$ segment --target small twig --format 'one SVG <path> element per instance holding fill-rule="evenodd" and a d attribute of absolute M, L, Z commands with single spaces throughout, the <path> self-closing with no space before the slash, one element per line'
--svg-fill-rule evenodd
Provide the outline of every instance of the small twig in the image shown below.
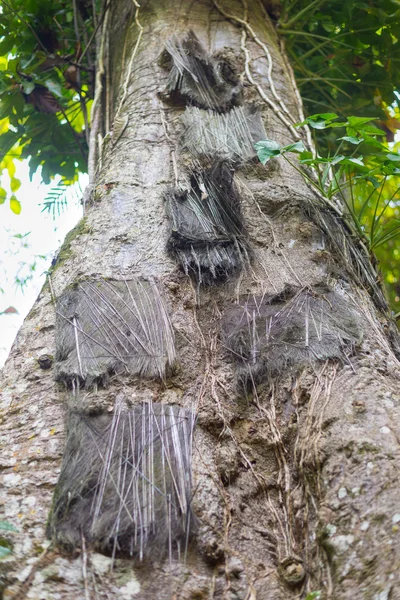
<path fill-rule="evenodd" d="M 79 66 L 82 61 L 93 41 L 96 35 L 98 30 L 102 24 L 106 13 L 109 8 L 111 4 L 111 0 L 105 6 L 99 21 L 95 27 L 95 28 L 83 52 L 78 61 Z"/>
<path fill-rule="evenodd" d="M 81 553 L 82 561 L 82 574 L 84 582 L 85 594 L 86 600 L 90 600 L 90 593 L 88 580 L 87 573 L 87 555 L 85 538 L 82 530 L 81 533 L 81 539 L 82 555 Z"/>
<path fill-rule="evenodd" d="M 81 92 L 81 85 L 80 68 L 79 65 L 76 69 L 76 87 L 78 92 L 81 108 L 83 114 L 85 126 L 85 136 L 88 147 L 89 145 L 89 125 L 86 104 Z M 76 2 L 76 0 L 73 0 L 74 27 L 76 39 L 78 43 L 79 48 L 81 44 L 80 39 L 80 34 L 78 20 L 78 12 Z"/>
<path fill-rule="evenodd" d="M 27 597 L 27 593 L 29 589 L 33 583 L 36 574 L 38 570 L 43 564 L 49 552 L 53 548 L 51 543 L 40 555 L 25 580 L 22 581 L 21 585 L 13 597 L 14 600 L 25 600 Z"/>
<path fill-rule="evenodd" d="M 170 144 L 171 150 L 171 157 L 173 165 L 174 174 L 175 182 L 175 186 L 177 187 L 179 182 L 179 178 L 175 151 L 173 142 L 169 134 L 168 124 L 166 120 L 164 115 L 164 111 L 163 107 L 160 107 L 160 115 L 165 134 L 166 138 Z"/>
<path fill-rule="evenodd" d="M 92 16 L 93 22 L 95 29 L 97 26 L 97 22 L 96 5 L 96 0 L 92 0 Z"/>
<path fill-rule="evenodd" d="M 72 320 L 72 323 L 74 327 L 74 331 L 76 348 L 76 353 L 81 377 L 83 378 L 83 372 L 79 346 L 78 332 L 77 321 L 75 314 Z"/>
<path fill-rule="evenodd" d="M 289 28 L 297 22 L 307 13 L 311 10 L 318 8 L 319 6 L 325 2 L 325 0 L 314 0 L 314 1 L 307 5 L 301 10 L 297 12 L 296 13 L 293 17 L 293 18 L 288 21 L 284 23 L 279 23 L 280 27 L 285 28 L 283 29 Z"/>

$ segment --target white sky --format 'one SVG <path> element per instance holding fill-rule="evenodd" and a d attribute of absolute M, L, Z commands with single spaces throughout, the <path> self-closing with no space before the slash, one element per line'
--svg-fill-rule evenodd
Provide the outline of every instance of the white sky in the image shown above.
<path fill-rule="evenodd" d="M 55 253 L 61 244 L 67 232 L 72 229 L 82 215 L 82 207 L 79 201 L 81 194 L 78 188 L 67 192 L 68 203 L 66 208 L 53 219 L 53 215 L 40 211 L 44 208 L 40 206 L 51 188 L 58 182 L 57 177 L 49 187 L 41 183 L 41 177 L 38 172 L 31 183 L 28 175 L 29 169 L 27 161 L 15 161 L 17 170 L 15 176 L 20 179 L 22 184 L 16 195 L 22 206 L 21 215 L 16 215 L 11 211 L 7 200 L 0 208 L 0 287 L 5 291 L 0 293 L 0 313 L 13 305 L 19 314 L 0 314 L 0 367 L 4 364 L 18 330 L 34 302 L 45 280 L 45 272 L 48 268 Z M 17 273 L 22 278 L 29 274 L 33 276 L 23 290 L 14 283 Z M 4 176 L 0 185 L 8 191 L 8 177 Z M 87 182 L 87 177 L 82 177 L 80 185 L 83 190 Z M 21 240 L 12 236 L 30 233 Z M 36 262 L 35 270 L 31 271 L 29 266 Z M 40 254 L 46 258 L 39 258 Z"/>

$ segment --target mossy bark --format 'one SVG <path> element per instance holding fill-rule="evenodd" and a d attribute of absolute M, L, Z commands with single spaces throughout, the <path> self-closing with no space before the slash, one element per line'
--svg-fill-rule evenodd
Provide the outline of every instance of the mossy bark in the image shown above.
<path fill-rule="evenodd" d="M 164 95 L 169 73 L 162 55 L 172 35 L 182 40 L 192 29 L 208 55 L 230 64 L 241 87 L 240 103 L 260 111 L 268 137 L 285 146 L 297 138 L 292 123 L 301 119 L 295 88 L 272 25 L 260 1 L 212 0 L 144 0 L 139 9 L 134 1 L 118 0 L 110 5 L 97 45 L 104 74 L 95 116 L 99 125 L 90 150 L 97 163 L 85 217 L 85 231 L 76 235 L 18 335 L 2 377 L 2 472 L 4 518 L 20 529 L 13 537 L 13 553 L 0 563 L 5 598 L 60 599 L 96 598 L 285 600 L 306 597 L 309 592 L 321 590 L 322 598 L 339 600 L 400 598 L 400 558 L 398 489 L 400 422 L 397 361 L 387 337 L 390 325 L 385 314 L 378 311 L 362 278 L 352 280 L 350 266 L 331 250 L 327 236 L 308 215 L 316 200 L 299 173 L 285 162 L 271 161 L 265 168 L 252 158 L 234 166 L 234 182 L 239 195 L 250 260 L 233 276 L 199 285 L 195 273 L 187 276 L 167 249 L 171 228 L 164 201 L 166 189 L 189 186 L 194 159 L 186 153 L 181 142 L 184 101 Z M 137 277 L 154 280 L 163 288 L 175 335 L 178 364 L 163 382 L 131 375 L 113 377 L 106 388 L 87 392 L 86 402 L 105 412 L 112 412 L 117 397 L 131 403 L 154 401 L 195 409 L 198 419 L 194 438 L 192 507 L 198 524 L 185 563 L 173 554 L 171 560 L 138 562 L 122 556 L 113 561 L 85 544 L 73 556 L 64 554 L 45 539 L 45 528 L 64 449 L 65 410 L 70 392 L 54 382 L 52 370 L 37 369 L 38 355 L 55 355 L 55 306 L 52 300 L 77 281 L 101 278 L 125 280 Z M 255 298 L 270 298 L 286 289 L 308 289 L 311 294 L 327 285 L 347 303 L 364 335 L 343 359 L 310 360 L 301 370 L 289 365 L 244 393 L 237 383 L 236 366 L 223 342 L 221 328 L 225 311 Z"/>

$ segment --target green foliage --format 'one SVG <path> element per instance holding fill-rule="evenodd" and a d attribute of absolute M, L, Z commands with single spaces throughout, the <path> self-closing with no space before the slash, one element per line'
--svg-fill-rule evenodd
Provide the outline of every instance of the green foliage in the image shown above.
<path fill-rule="evenodd" d="M 67 206 L 67 202 L 66 191 L 67 184 L 61 179 L 53 186 L 47 194 L 42 205 L 42 212 L 52 213 L 54 219 L 57 213 L 58 217 Z"/>
<path fill-rule="evenodd" d="M 6 521 L 0 521 L 0 530 L 4 531 L 13 532 L 18 532 L 18 530 L 11 524 Z"/>
<path fill-rule="evenodd" d="M 321 597 L 321 591 L 316 591 L 308 593 L 305 599 L 306 600 L 319 600 Z"/>
<path fill-rule="evenodd" d="M 10 197 L 10 208 L 12 211 L 13 212 L 18 215 L 21 211 L 21 205 L 20 203 L 14 194 Z"/>
<path fill-rule="evenodd" d="M 40 273 L 46 263 L 49 259 L 51 254 L 47 255 L 33 253 L 31 248 L 30 239 L 31 231 L 26 233 L 8 234 L 8 248 L 3 252 L 3 256 L 0 260 L 0 274 L 1 284 L 9 288 L 10 286 L 6 265 L 10 262 L 15 265 L 13 275 L 13 282 L 15 289 L 24 292 L 26 288 L 38 272 Z M 12 311 L 6 310 L 3 314 L 11 314 L 17 310 Z M 4 289 L 0 285 L 0 294 L 4 293 Z M 28 261 L 26 257 L 29 257 Z"/>
<path fill-rule="evenodd" d="M 1 545 L 1 539 L 0 541 L 0 559 L 4 558 L 5 557 L 9 554 L 11 553 L 11 549 L 5 546 Z"/>
<path fill-rule="evenodd" d="M 317 110 L 324 114 L 335 113 L 342 116 L 350 114 L 374 119 L 372 127 L 379 129 L 384 135 L 379 138 L 379 142 L 391 144 L 395 141 L 395 134 L 400 128 L 400 112 L 398 104 L 400 85 L 400 8 L 396 0 L 381 0 L 377 2 L 365 2 L 357 0 L 313 0 L 282 0 L 276 15 L 278 33 L 283 37 L 307 114 L 313 114 Z M 395 227 L 400 216 L 394 176 L 388 176 L 375 214 L 376 202 L 379 192 L 370 197 L 372 182 L 360 181 L 356 184 L 355 203 L 359 208 L 366 201 L 365 209 L 358 216 L 364 224 L 375 223 L 372 233 L 374 249 L 388 288 L 391 304 L 397 314 L 400 310 L 400 250 L 397 238 L 386 239 L 380 235 L 381 227 L 389 227 L 389 221 Z M 311 126 L 321 156 L 334 156 L 341 141 L 357 146 L 355 139 L 340 140 L 331 128 L 320 128 L 318 118 Z M 374 144 L 368 133 L 362 148 L 363 160 L 366 167 L 376 168 L 375 154 L 382 152 L 379 144 Z M 376 227 L 379 211 L 393 194 L 393 198 L 389 201 Z M 395 160 L 388 155 L 380 160 Z M 343 137 L 361 139 L 350 134 Z M 387 155 L 391 152 L 386 148 Z M 389 238 L 391 234 L 387 228 Z"/>
<path fill-rule="evenodd" d="M 29 159 L 30 176 L 41 166 L 43 182 L 48 183 L 58 174 L 65 183 L 74 182 L 87 167 L 89 111 L 93 96 L 94 74 L 94 48 L 91 44 L 92 21 L 85 2 L 55 2 L 51 0 L 1 0 L 0 32 L 0 171 L 3 175 L 8 172 L 10 192 L 9 205 L 12 211 L 19 215 L 21 207 L 16 195 L 21 183 L 15 176 L 14 159 Z M 6 203 L 7 193 L 3 186 L 0 190 L 0 204 Z M 78 7 L 74 14 L 74 6 Z"/>
<path fill-rule="evenodd" d="M 9 555 L 12 551 L 10 542 L 4 538 L 0 537 L 0 559 L 1 559 Z M 5 521 L 0 521 L 0 532 L 4 531 L 10 533 L 19 532 L 12 524 Z"/>
<path fill-rule="evenodd" d="M 323 0 L 283 0 L 277 23 L 279 34 L 284 37 L 288 53 L 293 65 L 298 86 L 308 113 L 314 113 L 316 108 L 342 115 L 351 114 L 377 118 L 379 127 L 387 136 L 388 141 L 393 141 L 393 134 L 400 126 L 398 119 L 398 110 L 391 106 L 397 100 L 396 91 L 400 89 L 400 24 L 400 9 L 396 0 L 381 0 L 377 2 L 365 2 L 357 0 L 331 0 L 327 3 Z M 325 145 L 335 147 L 336 141 L 333 136 L 325 136 Z"/>
<path fill-rule="evenodd" d="M 331 129 L 344 130 L 345 135 L 336 136 L 337 145 L 336 150 L 332 155 L 322 156 L 317 145 L 317 152 L 306 151 L 301 142 L 282 147 L 272 140 L 261 141 L 255 145 L 259 159 L 264 164 L 273 157 L 281 156 L 300 172 L 307 181 L 311 185 L 333 205 L 342 204 L 345 216 L 355 232 L 364 242 L 371 252 L 383 251 L 383 256 L 392 250 L 394 244 L 400 237 L 400 155 L 394 146 L 389 152 L 387 145 L 380 140 L 385 134 L 372 124 L 373 118 L 352 116 L 343 121 L 334 113 L 319 113 L 306 118 L 298 127 L 307 125 L 314 130 Z M 389 285 L 389 292 L 392 305 L 396 313 L 399 303 L 398 290 L 390 285 L 396 282 L 391 280 L 392 269 L 386 269 L 386 281 Z M 293 163 L 287 155 L 291 153 L 297 154 L 299 159 L 298 163 Z M 372 145 L 374 153 L 369 152 Z"/>
<path fill-rule="evenodd" d="M 262 163 L 265 164 L 272 158 L 281 155 L 283 155 L 289 152 L 293 152 L 300 153 L 305 151 L 304 145 L 301 141 L 288 145 L 284 147 L 280 147 L 275 141 L 269 140 L 266 140 L 255 143 L 255 147 L 256 151 L 259 158 Z"/>

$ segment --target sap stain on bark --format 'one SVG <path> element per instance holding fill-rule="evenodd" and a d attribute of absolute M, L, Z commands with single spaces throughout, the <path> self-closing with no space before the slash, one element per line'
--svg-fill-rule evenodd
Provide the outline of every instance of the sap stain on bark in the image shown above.
<path fill-rule="evenodd" d="M 76 288 L 64 291 L 57 303 L 56 338 L 56 352 L 55 379 L 73 387 L 76 385 L 89 387 L 94 384 L 105 384 L 110 374 L 119 373 L 139 374 L 148 377 L 164 378 L 167 367 L 175 362 L 174 335 L 163 298 L 156 284 L 147 280 L 115 281 L 102 279 L 98 281 L 88 281 L 78 284 Z"/>
<path fill-rule="evenodd" d="M 238 165 L 255 157 L 254 144 L 258 141 L 266 139 L 267 135 L 263 125 L 260 112 L 249 106 L 237 107 L 226 113 L 220 114 L 213 111 L 203 110 L 196 107 L 187 107 L 181 119 L 184 127 L 181 143 L 182 147 L 186 150 L 196 159 L 204 159 L 211 160 L 217 157 L 234 165 Z"/>
<path fill-rule="evenodd" d="M 290 370 L 295 371 L 314 362 L 330 359 L 338 359 L 344 361 L 361 339 L 361 330 L 357 314 L 340 294 L 325 286 L 319 286 L 312 288 L 301 288 L 288 287 L 281 293 L 270 296 L 249 298 L 240 305 L 227 309 L 223 321 L 223 343 L 230 352 L 237 366 L 239 380 L 248 390 L 271 377 L 276 377 Z"/>
<path fill-rule="evenodd" d="M 202 171 L 193 171 L 190 177 L 191 189 L 183 190 L 173 189 L 164 194 L 172 227 L 168 245 L 169 251 L 177 257 L 184 271 L 196 278 L 199 283 L 208 284 L 225 280 L 239 271 L 248 259 L 248 250 L 238 194 L 233 182 L 233 174 L 225 163 L 217 163 L 212 168 Z"/>
<path fill-rule="evenodd" d="M 146 403 L 127 409 L 121 401 L 117 401 L 114 413 L 96 416 L 77 411 L 70 411 L 67 429 L 67 441 L 60 476 L 55 490 L 52 509 L 46 534 L 67 550 L 72 551 L 81 546 L 82 535 L 91 546 L 105 552 L 124 553 L 141 559 L 147 556 L 158 557 L 175 548 L 184 553 L 187 546 L 193 521 L 191 513 L 191 455 L 195 416 L 193 411 L 174 406 Z"/>
<path fill-rule="evenodd" d="M 230 63 L 217 55 L 209 56 L 194 33 L 190 31 L 184 39 L 173 38 L 167 43 L 166 48 L 161 58 L 161 65 L 169 70 L 169 74 L 165 92 L 162 94 L 163 100 L 182 103 L 223 112 L 240 103 L 241 87 L 238 77 Z"/>

